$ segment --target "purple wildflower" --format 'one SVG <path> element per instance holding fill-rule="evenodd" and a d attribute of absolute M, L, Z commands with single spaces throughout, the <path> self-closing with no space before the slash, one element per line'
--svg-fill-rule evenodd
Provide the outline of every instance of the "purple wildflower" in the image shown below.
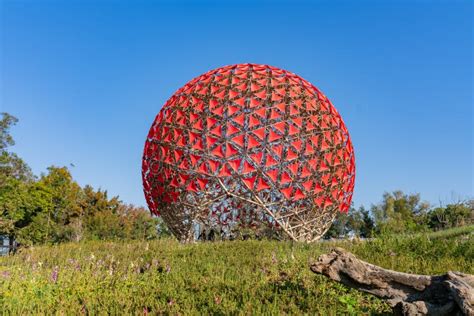
<path fill-rule="evenodd" d="M 56 283 L 58 279 L 59 267 L 57 266 L 55 266 L 52 272 L 51 277 L 51 281 L 54 283 Z"/>

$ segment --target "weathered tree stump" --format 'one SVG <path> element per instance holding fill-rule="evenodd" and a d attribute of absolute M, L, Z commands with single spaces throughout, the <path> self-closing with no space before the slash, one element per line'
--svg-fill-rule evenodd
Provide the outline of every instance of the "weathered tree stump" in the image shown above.
<path fill-rule="evenodd" d="M 443 275 L 435 276 L 410 274 L 384 269 L 358 259 L 352 254 L 341 248 L 334 248 L 331 253 L 320 256 L 317 262 L 311 264 L 310 268 L 313 272 L 324 275 L 334 280 L 356 289 L 366 292 L 387 300 L 394 309 L 394 314 L 409 315 L 465 315 L 474 316 L 474 275 L 450 271 Z"/>

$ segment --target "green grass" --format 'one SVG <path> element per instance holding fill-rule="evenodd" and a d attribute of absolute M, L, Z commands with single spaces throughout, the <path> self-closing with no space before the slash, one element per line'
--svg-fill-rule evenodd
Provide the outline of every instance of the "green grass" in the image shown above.
<path fill-rule="evenodd" d="M 469 225 L 471 226 L 466 226 L 449 229 L 439 231 L 428 234 L 430 238 L 450 238 L 459 236 L 463 235 L 474 234 L 474 225 Z"/>
<path fill-rule="evenodd" d="M 172 240 L 160 240 L 149 242 L 98 242 L 74 243 L 25 249 L 14 256 L 0 258 L 0 310 L 5 314 L 74 314 L 87 313 L 91 315 L 122 314 L 247 314 L 319 314 L 328 315 L 351 314 L 388 314 L 392 310 L 381 300 L 348 288 L 309 271 L 309 263 L 335 246 L 343 247 L 366 261 L 391 269 L 412 273 L 439 274 L 452 270 L 474 273 L 474 239 L 472 233 L 449 235 L 445 238 L 422 235 L 411 237 L 386 237 L 366 242 L 359 241 L 323 242 L 311 245 L 272 241 L 244 241 L 205 243 L 184 245 Z"/>

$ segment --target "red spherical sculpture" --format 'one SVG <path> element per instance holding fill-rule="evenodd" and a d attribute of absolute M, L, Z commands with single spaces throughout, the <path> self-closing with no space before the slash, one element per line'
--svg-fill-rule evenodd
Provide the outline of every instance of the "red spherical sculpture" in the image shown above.
<path fill-rule="evenodd" d="M 175 236 L 184 242 L 206 237 L 209 232 L 218 233 L 224 238 L 231 238 L 244 227 L 260 230 L 269 229 L 280 234 L 285 233 L 293 240 L 310 242 L 319 239 L 330 226 L 338 211 L 347 212 L 351 202 L 355 177 L 355 158 L 349 134 L 340 116 L 332 104 L 317 88 L 295 74 L 268 65 L 240 64 L 212 70 L 188 82 L 169 99 L 157 116 L 150 130 L 145 144 L 142 169 L 144 192 L 151 212 L 161 216 Z"/>

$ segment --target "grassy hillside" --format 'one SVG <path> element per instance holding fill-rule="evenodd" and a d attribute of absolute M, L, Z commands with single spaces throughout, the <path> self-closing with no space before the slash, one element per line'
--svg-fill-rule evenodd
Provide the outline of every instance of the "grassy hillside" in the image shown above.
<path fill-rule="evenodd" d="M 7 314 L 32 314 L 43 313 L 74 314 L 82 313 L 95 314 L 155 314 L 159 313 L 172 314 L 275 314 L 279 313 L 300 314 L 331 314 L 352 313 L 381 314 L 390 312 L 390 308 L 380 300 L 347 288 L 310 272 L 307 264 L 334 246 L 343 247 L 370 262 L 387 268 L 413 273 L 437 274 L 452 270 L 474 273 L 474 240 L 472 227 L 459 233 L 429 236 L 423 235 L 408 237 L 388 237 L 366 242 L 357 241 L 323 242 L 311 245 L 271 241 L 247 241 L 204 243 L 191 245 L 182 245 L 172 240 L 161 240 L 150 242 L 97 242 L 75 243 L 26 249 L 14 256 L 0 258 L 0 310 Z"/>

